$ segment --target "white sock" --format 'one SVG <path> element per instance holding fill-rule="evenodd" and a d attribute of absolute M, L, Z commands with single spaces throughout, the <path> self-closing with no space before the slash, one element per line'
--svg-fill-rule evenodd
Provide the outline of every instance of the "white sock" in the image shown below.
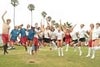
<path fill-rule="evenodd" d="M 97 48 L 93 47 L 92 51 L 92 55 L 91 59 L 94 59 L 95 57 L 95 49 Z"/>
<path fill-rule="evenodd" d="M 63 48 L 61 48 L 61 52 L 62 56 L 64 56 L 63 52 Z"/>
<path fill-rule="evenodd" d="M 81 47 L 78 47 L 79 51 L 79 55 L 81 56 L 82 54 Z"/>
<path fill-rule="evenodd" d="M 60 48 L 58 48 L 58 56 L 60 56 Z"/>
<path fill-rule="evenodd" d="M 69 44 L 67 44 L 66 47 L 66 51 L 68 51 Z"/>
<path fill-rule="evenodd" d="M 30 55 L 32 55 L 32 47 L 30 47 Z"/>
<path fill-rule="evenodd" d="M 91 49 L 93 48 L 89 47 L 88 49 L 88 53 L 86 57 L 89 57 L 91 53 Z"/>

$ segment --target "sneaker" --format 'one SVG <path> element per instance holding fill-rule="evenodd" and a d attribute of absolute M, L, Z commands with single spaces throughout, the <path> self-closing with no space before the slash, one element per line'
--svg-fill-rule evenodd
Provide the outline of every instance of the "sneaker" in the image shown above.
<path fill-rule="evenodd" d="M 94 54 L 91 58 L 92 59 L 96 58 L 95 57 Z"/>
<path fill-rule="evenodd" d="M 89 53 L 86 57 L 90 57 Z"/>
<path fill-rule="evenodd" d="M 9 50 L 13 48 L 11 47 L 6 48 Z"/>

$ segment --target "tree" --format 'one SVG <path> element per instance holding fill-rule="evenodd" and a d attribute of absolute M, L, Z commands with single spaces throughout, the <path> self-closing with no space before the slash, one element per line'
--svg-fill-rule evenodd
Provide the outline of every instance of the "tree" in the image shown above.
<path fill-rule="evenodd" d="M 11 0 L 11 4 L 13 5 L 14 9 L 13 21 L 15 27 L 15 7 L 18 6 L 19 3 L 18 0 Z"/>
<path fill-rule="evenodd" d="M 41 14 L 43 18 L 41 24 L 44 25 L 45 24 L 45 20 L 47 19 L 45 19 L 47 15 L 48 14 L 44 11 L 42 11 Z"/>
<path fill-rule="evenodd" d="M 43 17 L 44 18 L 45 18 L 47 14 L 44 10 L 41 14 Z"/>
<path fill-rule="evenodd" d="M 50 17 L 52 16 L 49 16 L 46 18 L 47 22 L 50 22 L 52 18 Z"/>
<path fill-rule="evenodd" d="M 55 20 L 52 20 L 51 22 L 54 26 L 56 22 L 55 21 Z"/>
<path fill-rule="evenodd" d="M 32 11 L 35 10 L 35 6 L 33 4 L 29 4 L 28 7 L 28 8 L 31 12 L 31 27 L 32 25 L 32 21 L 33 23 L 32 18 Z"/>
<path fill-rule="evenodd" d="M 71 23 L 67 22 L 66 23 L 65 22 L 66 26 L 70 28 L 71 27 L 72 27 Z"/>
<path fill-rule="evenodd" d="M 55 27 L 58 28 L 59 26 L 59 24 L 57 23 L 55 23 Z"/>

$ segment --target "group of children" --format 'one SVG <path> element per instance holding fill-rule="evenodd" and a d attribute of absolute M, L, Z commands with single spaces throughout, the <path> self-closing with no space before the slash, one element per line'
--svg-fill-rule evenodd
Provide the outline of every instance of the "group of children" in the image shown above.
<path fill-rule="evenodd" d="M 90 57 L 90 55 L 92 60 L 93 59 L 95 58 L 95 51 L 100 49 L 100 23 L 96 23 L 94 26 L 94 24 L 90 24 L 90 28 L 89 30 L 85 30 L 84 26 L 85 26 L 84 24 L 80 24 L 80 28 L 77 30 L 75 30 L 76 25 L 72 26 L 70 26 L 62 25 L 61 21 L 60 24 L 57 26 L 53 25 L 50 21 L 49 23 L 48 21 L 47 26 L 46 26 L 41 23 L 40 22 L 40 26 L 38 26 L 38 22 L 37 24 L 36 22 L 34 27 L 28 24 L 26 28 L 23 28 L 23 24 L 19 25 L 20 26 L 15 26 L 13 30 L 11 30 L 10 37 L 9 45 L 9 49 L 13 49 L 14 48 L 14 44 L 19 43 L 23 46 L 24 46 L 26 51 L 31 55 L 33 54 L 33 51 L 37 52 L 37 48 L 38 50 L 40 46 L 45 46 L 49 45 L 50 49 L 57 49 L 58 51 L 58 56 L 64 56 L 63 49 L 63 44 L 67 45 L 66 46 L 66 51 L 68 51 L 68 47 L 71 46 L 73 46 L 75 49 L 73 50 L 76 50 L 77 47 L 79 51 L 79 56 L 83 55 L 82 54 L 81 46 L 84 46 L 87 42 L 88 46 L 88 53 L 86 57 Z M 7 20 L 6 22 L 8 23 L 5 23 L 4 19 L 4 15 L 7 13 L 5 12 L 2 17 L 3 21 L 5 25 L 4 27 L 3 25 L 3 31 L 2 38 L 4 46 L 3 45 L 4 50 L 4 54 L 7 53 L 8 53 L 7 50 L 8 39 L 9 37 L 8 38 L 9 26 L 9 22 L 11 22 L 11 20 Z M 91 52 L 92 53 L 92 57 L 91 54 Z M 6 33 L 5 31 L 6 29 Z"/>

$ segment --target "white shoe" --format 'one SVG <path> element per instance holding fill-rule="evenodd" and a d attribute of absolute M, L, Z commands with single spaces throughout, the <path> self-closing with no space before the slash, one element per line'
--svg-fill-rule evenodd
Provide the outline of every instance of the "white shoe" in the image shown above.
<path fill-rule="evenodd" d="M 9 50 L 13 48 L 11 47 L 6 48 Z"/>
<path fill-rule="evenodd" d="M 86 57 L 90 57 L 89 53 Z"/>
<path fill-rule="evenodd" d="M 94 54 L 91 58 L 92 59 L 96 58 L 95 57 Z"/>
<path fill-rule="evenodd" d="M 30 50 L 30 55 L 32 55 L 32 52 Z"/>
<path fill-rule="evenodd" d="M 69 49 L 64 50 L 67 52 L 68 50 Z"/>

